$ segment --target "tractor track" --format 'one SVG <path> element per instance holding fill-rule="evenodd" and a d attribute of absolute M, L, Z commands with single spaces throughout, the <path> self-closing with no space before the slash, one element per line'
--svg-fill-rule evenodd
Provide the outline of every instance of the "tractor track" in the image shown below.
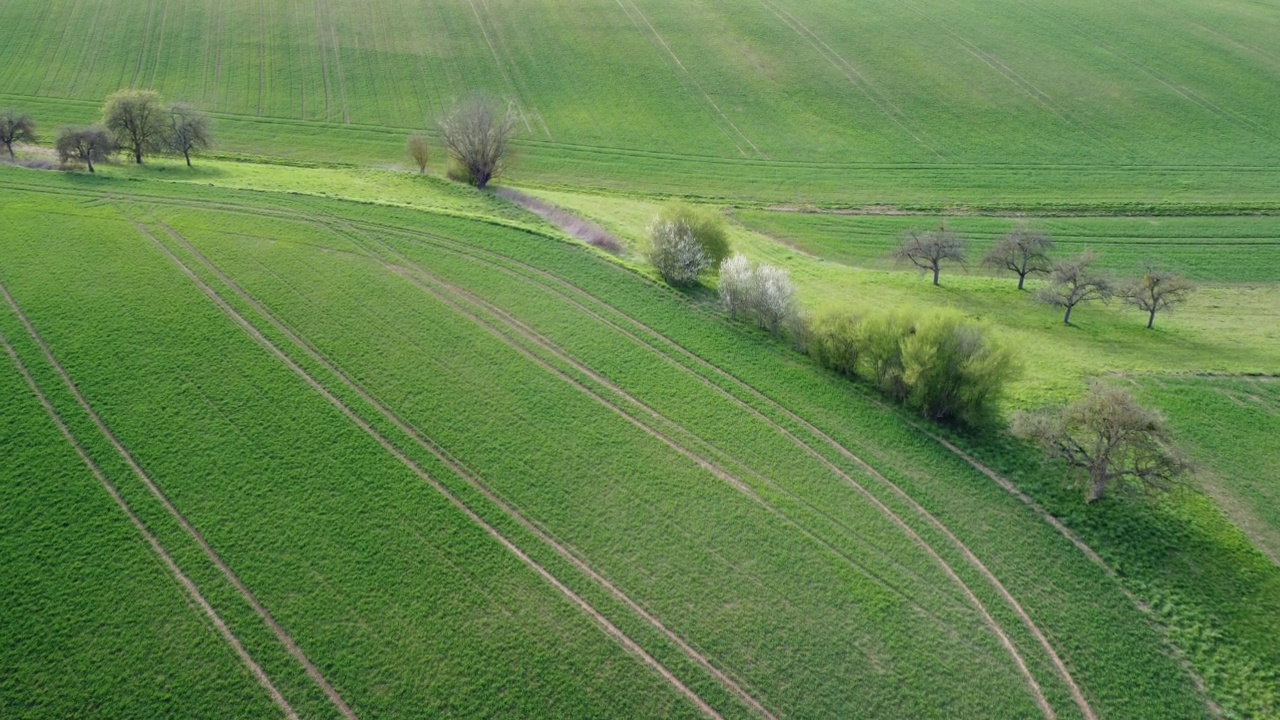
<path fill-rule="evenodd" d="M 68 427 L 36 382 L 28 369 L 18 356 L 6 337 L 0 331 L 0 343 L 51 420 L 82 461 L 168 570 L 208 618 L 222 637 L 232 648 L 241 662 L 267 692 L 275 704 L 289 720 L 300 720 L 296 712 L 275 686 L 260 665 L 254 660 L 194 583 L 181 569 L 152 533 L 134 512 Z"/>
<path fill-rule="evenodd" d="M 259 345 L 277 359 L 402 464 L 426 483 L 464 515 L 579 608 L 599 627 L 625 649 L 639 658 L 684 696 L 707 717 L 723 720 L 720 714 L 658 661 L 590 604 L 539 564 L 404 453 L 393 443 L 273 343 L 236 310 L 162 242 L 141 225 L 134 223 L 140 233 L 148 239 L 178 267 L 205 296 Z"/>
<path fill-rule="evenodd" d="M 29 321 L 5 286 L 0 283 L 0 292 L 51 366 L 56 371 L 80 406 L 133 472 L 191 539 L 196 542 L 209 560 L 238 592 L 291 655 L 296 660 L 346 720 L 357 720 L 357 715 L 323 676 L 294 640 L 276 621 L 240 579 L 141 467 L 88 402 L 75 383 L 53 354 L 43 338 Z"/>

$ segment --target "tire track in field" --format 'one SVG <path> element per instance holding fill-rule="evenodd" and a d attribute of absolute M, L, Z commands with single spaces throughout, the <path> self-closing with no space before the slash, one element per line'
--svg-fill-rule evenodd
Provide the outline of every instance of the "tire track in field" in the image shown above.
<path fill-rule="evenodd" d="M 687 68 L 665 39 L 633 0 L 625 0 L 630 6 L 631 10 L 624 4 L 624 0 L 615 0 L 619 6 L 640 32 L 645 32 L 632 14 L 633 11 L 643 22 L 653 36 L 684 74 L 676 73 L 677 77 L 687 77 L 702 97 L 741 140 L 745 142 L 759 157 L 767 157 L 728 117 Z M 722 127 L 713 117 L 713 122 L 745 158 L 750 156 L 731 134 Z M 681 85 L 688 89 L 682 81 Z"/>
<path fill-rule="evenodd" d="M 1056 714 L 1014 644 L 978 597 L 934 548 L 896 513 L 850 476 L 815 451 L 800 443 L 875 507 L 926 554 L 961 591 L 1012 658 L 1027 683 L 1038 706 L 1046 718 L 1056 718 Z M 829 544 L 759 496 L 739 479 L 705 457 L 685 447 L 670 437 L 627 413 L 581 383 L 515 343 L 477 317 L 432 291 L 426 291 L 483 327 L 537 364 L 594 399 L 626 420 L 731 486 L 815 542 L 834 550 Z M 934 527 L 947 537 L 968 562 L 987 580 L 1019 617 L 1033 637 L 1037 639 L 1074 695 L 1080 692 L 1062 662 L 1039 629 L 1012 596 L 972 551 L 913 499 L 866 463 L 848 453 L 868 474 L 891 487 Z M 692 436 L 698 437 L 677 422 L 661 415 L 616 386 L 612 386 L 618 394 Z M 1080 693 L 1077 703 L 1082 703 L 1086 718 L 1097 720 Z M 583 371 L 608 387 L 612 384 L 585 368 Z"/>
<path fill-rule="evenodd" d="M 475 4 L 475 0 L 467 0 L 484 39 L 491 52 L 495 65 L 512 95 L 519 97 L 521 93 L 506 68 L 485 26 L 485 22 Z M 533 129 L 524 110 L 517 106 L 521 119 L 529 133 L 533 135 Z"/>
<path fill-rule="evenodd" d="M 597 610 L 524 552 L 420 466 L 272 342 L 228 303 L 162 242 L 143 227 L 135 223 L 139 232 L 154 243 L 212 303 L 245 332 L 261 347 L 266 350 L 412 472 L 425 482 L 464 515 L 582 610 L 594 622 L 625 649 L 638 657 L 691 702 L 707 717 L 723 720 L 719 713 L 685 685 L 671 672 Z M 372 405 L 386 412 L 385 418 L 406 432 L 413 434 L 407 426 L 334 368 L 332 372 L 351 389 Z M 293 340 L 296 336 L 276 320 L 246 294 L 246 299 L 276 327 Z M 299 348 L 305 351 L 310 348 L 298 337 Z M 317 354 L 313 359 L 333 368 Z M 524 525 L 521 516 L 512 515 L 512 519 Z M 774 718 L 765 711 L 764 716 Z"/>
<path fill-rule="evenodd" d="M 69 429 L 20 359 L 4 334 L 0 331 L 0 343 L 51 420 L 85 465 L 148 544 L 152 550 L 200 609 L 205 613 L 223 639 L 230 645 L 242 663 L 266 691 L 276 705 L 289 720 L 300 720 L 298 715 L 275 686 L 260 665 L 254 660 L 190 578 L 183 572 L 157 539 L 137 516 Z"/>
<path fill-rule="evenodd" d="M 812 504 L 808 500 L 785 488 L 653 408 L 592 369 L 579 362 L 550 340 L 502 309 L 418 266 L 416 271 L 409 268 L 413 263 L 384 244 L 364 236 L 399 258 L 400 265 L 378 260 L 384 268 L 401 276 L 439 301 L 446 304 L 525 356 L 606 403 L 615 412 L 622 409 L 593 390 L 586 387 L 513 344 L 511 339 L 491 323 L 462 308 L 412 274 L 420 275 L 472 306 L 493 316 L 510 330 L 619 398 L 660 423 L 668 425 L 698 444 L 704 453 L 726 459 L 763 484 L 793 500 L 835 526 L 901 572 L 923 580 L 911 570 L 868 541 L 855 529 Z M 702 454 L 680 445 L 686 457 L 701 465 L 780 519 L 835 556 L 939 623 L 943 621 L 905 592 L 879 574 L 775 508 L 723 467 Z M 645 423 L 646 428 L 660 434 L 663 442 L 680 444 L 652 425 Z M 699 458 L 712 466 L 702 465 Z"/>
<path fill-rule="evenodd" d="M 490 18 L 498 44 L 501 48 L 512 68 L 512 75 L 520 91 L 526 98 L 531 97 L 534 93 L 529 90 L 527 81 L 511 51 L 510 43 L 504 38 L 501 24 L 497 21 L 489 4 L 489 0 L 478 0 L 486 15 Z M 554 142 L 554 138 L 540 110 L 530 102 L 531 111 L 550 141 Z"/>
<path fill-rule="evenodd" d="M 805 41 L 852 84 L 883 114 L 918 143 L 943 161 L 948 158 L 936 147 L 923 130 L 916 131 L 907 125 L 908 119 L 905 113 L 876 87 L 851 63 L 796 17 L 770 0 L 759 0 L 762 4 Z"/>
<path fill-rule="evenodd" d="M 136 88 L 137 84 L 150 44 L 150 39 L 152 20 L 155 9 L 155 0 L 148 0 L 143 32 L 139 35 L 141 39 L 138 55 L 133 74 L 128 84 L 129 88 Z"/>
<path fill-rule="evenodd" d="M 0 282 L 0 292 L 40 350 L 48 363 L 58 373 L 64 384 L 80 406 L 133 472 L 191 539 L 197 543 L 210 561 L 253 609 L 264 623 L 347 720 L 357 720 L 357 716 L 309 659 L 293 639 L 274 619 L 266 609 L 208 543 L 172 503 L 136 461 L 88 402 L 75 383 L 58 361 L 47 344 L 20 308 L 6 287 Z M 142 233 L 146 230 L 136 225 Z"/>
<path fill-rule="evenodd" d="M 718 680 L 724 687 L 763 717 L 776 720 L 753 696 L 720 670 L 708 659 L 583 560 L 485 485 L 467 468 L 445 449 L 426 437 L 379 401 L 362 386 L 326 358 L 321 352 L 286 325 L 231 278 L 224 273 L 178 232 L 158 221 L 161 228 L 239 298 L 251 307 L 311 359 L 337 378 L 349 389 L 423 449 L 430 453 L 508 516 L 625 605 L 680 649 L 688 659 L 701 667 Z"/>
<path fill-rule="evenodd" d="M 656 331 L 586 292 L 551 274 L 508 257 L 466 246 L 470 250 L 498 256 L 503 260 L 526 268 L 599 303 L 680 353 L 763 401 L 793 422 L 820 439 L 908 504 L 917 515 L 941 534 L 992 587 L 1019 618 L 1044 651 L 1086 718 L 1096 720 L 1096 716 L 1061 658 L 1043 633 L 1021 605 L 977 556 L 939 520 L 898 486 L 860 457 L 856 455 L 818 428 L 749 385 L 716 366 L 685 349 Z M 671 358 L 673 364 L 683 369 L 711 389 L 723 395 L 767 424 L 808 454 L 816 458 L 841 479 L 881 509 L 896 524 L 903 523 L 900 517 L 871 494 L 863 486 L 807 443 L 745 402 Z M 435 236 L 430 237 L 457 246 L 458 242 Z M 430 235 L 424 232 L 399 230 L 412 235 Z M 624 335 L 638 342 L 642 342 L 634 335 L 623 330 Z M 653 352 L 665 354 L 645 343 Z M 920 539 L 922 543 L 932 551 L 932 546 Z M 915 532 L 907 527 L 909 534 Z"/>

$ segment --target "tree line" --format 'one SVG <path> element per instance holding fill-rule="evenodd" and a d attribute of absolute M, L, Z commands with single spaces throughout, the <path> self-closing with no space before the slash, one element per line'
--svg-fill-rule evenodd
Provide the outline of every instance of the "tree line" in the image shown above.
<path fill-rule="evenodd" d="M 1055 259 L 1051 256 L 1054 246 L 1052 239 L 1044 234 L 1019 228 L 1007 234 L 983 255 L 982 264 L 998 272 L 1008 272 L 1017 276 L 1019 290 L 1025 289 L 1025 280 L 1032 275 L 1045 275 L 1048 283 L 1035 294 L 1038 301 L 1063 310 L 1063 323 L 1070 325 L 1074 308 L 1096 301 L 1107 303 L 1118 298 L 1148 315 L 1147 329 L 1153 328 L 1157 313 L 1168 311 L 1187 301 L 1196 288 L 1180 275 L 1149 265 L 1139 277 L 1126 281 L 1118 281 L 1097 270 L 1098 255 L 1088 249 L 1073 257 Z M 924 232 L 910 230 L 892 254 L 894 259 L 932 273 L 934 286 L 940 285 L 940 274 L 944 263 L 955 263 L 967 267 L 967 245 L 960 235 L 941 226 L 936 230 Z"/>
<path fill-rule="evenodd" d="M 94 164 L 103 162 L 115 152 L 125 153 L 138 164 L 142 164 L 145 156 L 155 153 L 166 153 L 182 156 L 190 168 L 192 154 L 209 149 L 213 144 L 212 121 L 208 114 L 187 103 L 165 104 L 156 91 L 127 89 L 110 95 L 104 104 L 100 123 L 84 126 L 64 126 L 56 132 L 54 148 L 63 164 L 84 164 L 90 172 L 95 172 Z M 11 157 L 16 157 L 13 148 L 14 143 L 35 143 L 39 140 L 34 119 L 27 113 L 14 109 L 0 110 L 0 142 L 4 143 Z"/>

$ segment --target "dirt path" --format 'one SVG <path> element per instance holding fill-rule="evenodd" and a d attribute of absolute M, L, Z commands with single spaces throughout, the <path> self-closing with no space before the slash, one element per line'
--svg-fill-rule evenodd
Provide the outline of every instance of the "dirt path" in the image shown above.
<path fill-rule="evenodd" d="M 279 709 L 291 720 L 300 720 L 297 714 L 274 685 L 263 669 L 253 659 L 189 577 L 184 574 L 173 559 L 127 504 L 123 498 L 65 424 L 18 356 L 5 336 L 0 332 L 0 342 L 55 426 L 116 504 L 146 541 L 154 553 L 210 620 L 218 632 L 231 647 L 244 665 L 266 691 Z"/>
<path fill-rule="evenodd" d="M 570 550 L 486 486 L 466 467 L 444 449 L 422 435 L 331 362 L 307 341 L 299 336 L 209 260 L 187 240 L 171 228 L 160 223 L 167 234 L 181 245 L 243 301 L 251 307 L 314 361 L 336 377 L 353 392 L 422 448 L 434 456 L 504 513 L 611 594 L 681 649 L 686 656 L 716 678 L 728 690 L 763 717 L 772 720 L 774 716 L 749 693 L 685 641 Z"/>
<path fill-rule="evenodd" d="M 292 656 L 302 665 L 308 675 L 322 690 L 330 701 L 347 720 L 357 720 L 357 716 L 309 659 L 293 639 L 274 619 L 247 587 L 172 503 L 151 478 L 140 466 L 91 406 L 4 286 L 0 284 L 0 291 L 48 362 L 56 371 L 77 402 L 138 478 L 191 538 L 198 544 L 206 556 L 235 588 Z"/>
<path fill-rule="evenodd" d="M 142 226 L 137 224 L 139 232 L 152 241 L 225 315 L 239 326 L 258 344 L 269 352 L 346 417 L 370 436 L 383 448 L 505 548 L 578 607 L 619 644 L 642 660 L 697 707 L 705 716 L 722 720 L 718 712 L 685 685 L 671 672 L 597 610 L 524 552 L 421 467 L 267 338 L 227 302 L 164 244 Z M 395 419 L 397 426 L 404 425 Z"/>

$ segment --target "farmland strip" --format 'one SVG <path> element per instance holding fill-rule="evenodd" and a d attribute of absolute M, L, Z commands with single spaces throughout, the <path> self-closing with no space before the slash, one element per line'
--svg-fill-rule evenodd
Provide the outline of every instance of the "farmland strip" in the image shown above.
<path fill-rule="evenodd" d="M 323 691 L 330 701 L 347 720 L 357 720 L 357 716 L 309 659 L 293 639 L 276 621 L 239 578 L 173 504 L 135 460 L 88 402 L 4 285 L 0 282 L 0 292 L 19 319 L 48 362 L 55 370 L 81 407 L 134 473 L 192 539 L 200 546 L 204 553 L 254 610 L 290 653 L 303 667 L 311 678 Z"/>
<path fill-rule="evenodd" d="M 52 421 L 83 462 L 146 541 L 156 555 L 210 620 L 220 634 L 233 649 L 243 664 L 268 693 L 273 701 L 290 720 L 300 720 L 298 716 L 261 667 L 248 653 L 238 639 L 201 593 L 193 581 L 183 572 L 157 539 L 137 516 L 69 429 L 38 385 L 5 336 L 0 331 L 0 343 Z"/>
<path fill-rule="evenodd" d="M 690 450 L 663 433 L 627 413 L 587 387 L 511 341 L 479 318 L 433 291 L 422 288 L 488 330 L 540 366 L 567 382 L 731 486 L 802 532 L 807 537 L 833 550 L 828 544 L 760 497 L 739 479 L 705 457 Z M 1045 718 L 1055 718 L 1056 714 L 1015 646 L 981 601 L 930 544 L 887 506 L 851 477 L 810 449 L 853 488 L 869 500 L 877 509 L 925 552 L 963 593 L 1011 656 L 1028 685 Z M 969 562 L 975 566 L 1017 612 L 1022 610 L 1017 602 L 966 546 L 934 519 L 933 523 L 956 544 Z M 1020 617 L 1045 648 L 1062 673 L 1065 667 L 1029 617 L 1021 611 Z M 661 415 L 614 385 L 614 391 L 655 415 Z M 863 463 L 871 475 L 891 485 L 888 480 Z M 687 433 L 696 436 L 673 420 L 663 419 Z M 917 510 L 932 518 L 922 507 L 915 505 Z M 1070 686 L 1075 686 L 1068 673 L 1066 680 Z M 909 502 L 914 503 L 905 493 L 901 493 Z M 598 379 L 599 375 L 583 370 Z"/>
<path fill-rule="evenodd" d="M 626 649 L 641 659 L 697 707 L 707 717 L 723 720 L 720 714 L 602 614 L 525 553 L 421 467 L 267 338 L 251 323 L 232 307 L 161 241 L 140 225 L 135 224 L 140 233 L 149 239 L 230 319 L 243 329 L 255 342 L 268 351 L 351 421 L 367 433 L 382 447 L 482 529 L 581 609 L 600 627 Z"/>
<path fill-rule="evenodd" d="M 1045 652 L 1086 718 L 1096 720 L 1096 716 L 1058 653 L 1022 606 L 977 556 L 940 521 L 898 486 L 866 462 L 822 431 L 753 388 L 708 362 L 684 349 L 650 328 L 614 309 L 619 314 L 673 347 L 747 390 L 751 394 L 773 406 L 791 420 L 815 435 L 889 489 L 909 505 L 916 514 L 941 533 L 988 582 L 1020 619 Z M 757 415 L 801 448 L 818 459 L 834 473 L 870 501 L 919 543 L 945 567 L 944 573 L 955 575 L 949 565 L 895 513 L 850 476 L 784 427 L 755 411 Z M 1038 686 L 1010 643 L 1007 648 L 1011 650 L 1038 696 L 1043 700 Z M 573 286 L 540 270 L 532 269 L 539 274 L 553 278 L 562 285 Z M 952 577 L 967 594 L 971 592 L 958 577 Z M 726 390 L 702 378 L 708 385 L 728 395 Z M 1052 711 L 1045 701 L 1041 708 L 1051 717 Z M 1004 642 L 1009 642 L 1002 630 L 996 630 Z M 595 301 L 607 306 L 602 300 L 590 296 Z M 516 260 L 503 258 L 513 263 L 523 265 Z M 987 615 L 983 606 L 979 611 Z"/>

